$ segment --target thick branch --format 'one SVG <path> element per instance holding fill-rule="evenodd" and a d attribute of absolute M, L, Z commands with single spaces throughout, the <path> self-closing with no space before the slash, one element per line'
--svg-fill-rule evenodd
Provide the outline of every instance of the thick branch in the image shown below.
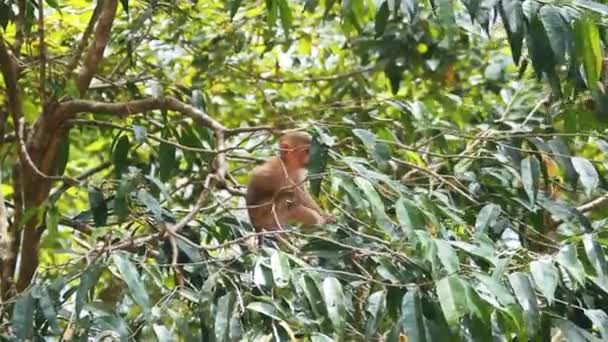
<path fill-rule="evenodd" d="M 101 7 L 103 4 L 103 0 L 97 1 L 97 4 L 86 28 L 82 35 L 81 39 L 66 69 L 68 73 L 73 72 L 76 68 L 89 41 L 89 38 L 92 33 L 100 13 L 101 13 Z"/>
<path fill-rule="evenodd" d="M 22 117 L 22 113 L 19 90 L 17 85 L 18 73 L 17 63 L 15 58 L 8 49 L 1 32 L 0 33 L 0 72 L 2 73 L 5 83 L 8 100 L 8 112 L 12 115 L 14 120 Z M 0 122 L 0 131 L 3 131 L 4 122 Z"/>
<path fill-rule="evenodd" d="M 46 102 L 45 90 L 46 76 L 46 46 L 45 42 L 44 17 L 44 0 L 39 0 L 38 3 L 39 14 L 38 22 L 39 44 L 40 71 L 40 92 L 41 102 L 44 106 Z"/>
<path fill-rule="evenodd" d="M 163 98 L 151 98 L 120 103 L 110 103 L 82 100 L 75 100 L 66 102 L 62 104 L 59 110 L 61 114 L 60 120 L 64 120 L 77 113 L 89 113 L 117 115 L 122 117 L 141 113 L 149 111 L 162 109 L 176 111 L 193 119 L 197 122 L 217 132 L 219 131 L 224 132 L 226 129 L 218 122 L 202 111 L 194 107 L 184 103 L 173 97 L 165 97 Z"/>
<path fill-rule="evenodd" d="M 117 6 L 117 0 L 104 0 L 103 7 L 95 32 L 95 37 L 92 43 L 87 50 L 83 66 L 77 78 L 77 86 L 81 96 L 85 93 L 89 86 L 92 79 L 97 71 L 97 69 L 103 57 L 104 50 L 108 43 L 110 36 L 113 22 L 116 14 Z"/>

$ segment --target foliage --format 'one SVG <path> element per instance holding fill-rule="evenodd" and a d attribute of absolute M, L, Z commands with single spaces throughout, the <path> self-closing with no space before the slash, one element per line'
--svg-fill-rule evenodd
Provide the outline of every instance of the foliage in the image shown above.
<path fill-rule="evenodd" d="M 608 339 L 607 196 L 608 153 L 604 62 L 606 5 L 580 0 L 565 4 L 511 0 L 487 1 L 315 1 L 215 2 L 119 1 L 104 56 L 90 84 L 82 85 L 95 44 L 83 45 L 84 60 L 76 71 L 72 62 L 91 17 L 103 23 L 113 1 L 100 2 L 97 9 L 86 1 L 43 2 L 44 20 L 39 21 L 40 1 L 0 1 L 0 38 L 19 62 L 20 107 L 13 107 L 9 65 L 2 63 L 0 122 L 0 167 L 2 182 L 0 220 L 10 223 L 0 251 L 0 336 L 12 339 L 55 337 L 83 340 L 91 338 L 225 341 L 238 340 L 370 341 L 501 340 L 547 340 L 556 334 L 569 341 Z M 314 137 L 310 170 L 311 189 L 339 223 L 310 229 L 290 227 L 282 234 L 299 248 L 293 253 L 271 242 L 252 249 L 253 228 L 249 225 L 242 196 L 251 167 L 273 153 L 277 132 L 289 128 L 307 129 Z M 6 272 L 10 243 L 23 234 L 20 255 L 29 251 L 28 232 L 41 231 L 38 273 L 23 289 Z M 60 106 L 79 105 L 85 107 L 67 118 L 51 115 Z M 16 108 L 21 109 L 29 135 L 20 135 Z M 30 161 L 51 177 L 31 171 Z M 99 23 L 90 38 L 103 36 Z M 26 160 L 21 147 L 27 147 L 33 158 Z M 47 117 L 64 119 L 58 128 Z M 226 127 L 219 130 L 204 114 Z M 44 41 L 37 35 L 44 23 Z"/>

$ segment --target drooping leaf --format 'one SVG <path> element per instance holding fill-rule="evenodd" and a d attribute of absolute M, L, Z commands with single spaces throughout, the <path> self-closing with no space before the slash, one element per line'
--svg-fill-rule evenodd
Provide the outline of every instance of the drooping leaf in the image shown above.
<path fill-rule="evenodd" d="M 177 167 L 176 158 L 176 147 L 173 145 L 165 142 L 161 142 L 159 146 L 159 179 L 164 182 L 168 181 L 175 171 Z M 165 130 L 164 138 L 168 137 L 169 133 Z"/>
<path fill-rule="evenodd" d="M 310 160 L 308 168 L 309 175 L 310 181 L 310 186 L 311 192 L 314 196 L 318 196 L 320 192 L 321 188 L 321 184 L 323 179 L 323 174 L 325 171 L 328 156 L 327 151 L 327 147 L 322 143 L 321 138 L 321 132 L 316 132 L 313 136 L 310 148 Z"/>
<path fill-rule="evenodd" d="M 475 226 L 475 230 L 479 233 L 486 233 L 487 229 L 495 224 L 498 217 L 501 211 L 501 207 L 498 205 L 493 203 L 489 203 L 482 208 L 479 213 L 476 219 Z"/>
<path fill-rule="evenodd" d="M 521 176 L 524 189 L 533 206 L 536 200 L 538 189 L 540 173 L 540 164 L 538 160 L 535 156 L 529 156 L 522 161 L 521 166 Z"/>
<path fill-rule="evenodd" d="M 578 57 L 582 62 L 588 87 L 592 89 L 597 89 L 601 71 L 602 61 L 602 55 L 601 51 L 599 31 L 597 26 L 590 18 L 582 17 L 577 20 L 574 24 L 575 40 L 575 45 Z"/>
<path fill-rule="evenodd" d="M 590 319 L 600 332 L 603 339 L 604 340 L 608 339 L 608 316 L 605 311 L 598 309 L 588 309 L 584 311 L 586 316 Z"/>
<path fill-rule="evenodd" d="M 300 286 L 316 318 L 319 319 L 326 316 L 326 308 L 324 305 L 324 300 L 320 290 L 319 289 L 319 285 L 310 275 L 306 275 L 300 278 Z"/>
<path fill-rule="evenodd" d="M 289 33 L 291 29 L 293 21 L 292 13 L 288 3 L 288 0 L 272 0 L 278 2 L 278 5 L 281 22 L 284 31 L 287 36 L 289 36 Z"/>
<path fill-rule="evenodd" d="M 530 271 L 537 287 L 543 295 L 547 300 L 549 304 L 553 303 L 555 291 L 557 287 L 559 279 L 559 275 L 558 270 L 552 263 L 545 261 L 539 260 L 535 260 L 530 263 Z"/>
<path fill-rule="evenodd" d="M 123 280 L 126 284 L 129 290 L 129 294 L 134 300 L 145 312 L 149 312 L 151 308 L 149 296 L 141 277 L 135 266 L 128 258 L 127 253 L 114 253 L 112 256 L 114 263 L 117 267 L 120 274 Z"/>
<path fill-rule="evenodd" d="M 584 158 L 580 157 L 572 157 L 571 161 L 574 168 L 578 174 L 584 189 L 587 196 L 591 196 L 591 195 L 597 188 L 599 184 L 599 175 L 596 170 L 592 163 L 588 160 Z"/>
<path fill-rule="evenodd" d="M 272 305 L 268 303 L 260 302 L 253 302 L 247 305 L 247 309 L 261 313 L 271 318 L 278 320 L 282 320 L 282 319 L 278 310 Z"/>
<path fill-rule="evenodd" d="M 583 285 L 585 282 L 585 273 L 584 268 L 581 262 L 578 258 L 576 247 L 572 244 L 568 244 L 563 246 L 556 256 L 556 261 L 567 270 L 572 277 L 576 280 L 579 285 Z"/>
<path fill-rule="evenodd" d="M 545 5 L 540 8 L 539 13 L 539 17 L 544 27 L 557 63 L 561 64 L 565 63 L 566 55 L 570 42 L 570 29 L 566 22 L 562 18 L 557 8 L 551 5 Z"/>
<path fill-rule="evenodd" d="M 587 257 L 589 261 L 595 270 L 597 276 L 605 280 L 608 272 L 606 260 L 604 252 L 601 245 L 596 241 L 592 234 L 588 233 L 583 235 L 583 243 Z"/>
<path fill-rule="evenodd" d="M 517 299 L 524 312 L 526 325 L 528 330 L 528 336 L 532 337 L 536 335 L 540 326 L 540 320 L 539 322 L 540 315 L 536 295 L 528 277 L 525 273 L 519 272 L 508 274 L 509 281 Z"/>
<path fill-rule="evenodd" d="M 99 264 L 92 264 L 85 270 L 80 278 L 80 283 L 77 290 L 75 304 L 75 311 L 77 315 L 79 314 L 86 302 L 88 298 L 88 294 L 91 289 L 97 284 L 102 268 Z"/>
<path fill-rule="evenodd" d="M 58 150 L 58 154 L 55 161 L 55 173 L 58 177 L 64 175 L 69 159 L 70 146 L 70 142 L 69 135 L 65 135 L 67 136 L 62 140 Z"/>
<path fill-rule="evenodd" d="M 34 332 L 34 319 L 35 301 L 30 292 L 26 291 L 18 296 L 15 302 L 13 309 L 11 322 L 12 328 L 16 338 L 20 340 L 32 340 Z"/>
<path fill-rule="evenodd" d="M 389 11 L 388 1 L 383 1 L 383 2 L 378 10 L 376 14 L 375 24 L 375 28 L 376 36 L 377 37 L 381 36 L 384 32 L 387 24 L 388 19 L 390 15 L 390 9 Z"/>
<path fill-rule="evenodd" d="M 499 7 L 499 12 L 501 16 L 501 20 L 503 21 L 507 34 L 508 41 L 510 45 L 513 58 L 515 64 L 518 65 L 520 59 L 524 35 L 524 16 L 522 8 L 522 1 L 516 0 L 500 0 Z"/>
<path fill-rule="evenodd" d="M 380 323 L 384 317 L 384 313 L 386 309 L 386 291 L 377 291 L 370 295 L 367 302 L 366 311 L 368 314 L 366 325 L 365 334 L 367 340 L 371 339 L 371 337 L 375 335 L 378 329 Z"/>
<path fill-rule="evenodd" d="M 401 305 L 403 328 L 404 332 L 407 337 L 408 341 L 412 341 L 426 342 L 426 337 L 422 303 L 420 297 L 419 289 L 415 288 L 408 291 L 403 298 Z"/>
<path fill-rule="evenodd" d="M 215 317 L 215 323 L 214 328 L 215 336 L 215 340 L 219 342 L 225 342 L 230 341 L 230 323 L 231 319 L 234 315 L 234 308 L 236 301 L 236 295 L 231 291 L 221 297 L 218 301 L 217 313 Z"/>
<path fill-rule="evenodd" d="M 108 214 L 108 210 L 106 202 L 103 193 L 97 189 L 89 185 L 88 194 L 89 204 L 92 212 L 95 224 L 98 227 L 106 225 L 107 221 Z"/>
<path fill-rule="evenodd" d="M 52 332 L 56 333 L 60 333 L 59 323 L 57 319 L 58 315 L 55 309 L 51 296 L 50 296 L 48 288 L 40 286 L 36 286 L 32 291 L 32 296 L 38 301 L 38 305 L 43 313 L 45 319 L 47 320 Z"/>
<path fill-rule="evenodd" d="M 400 197 L 395 204 L 395 208 L 398 221 L 401 226 L 404 230 L 407 236 L 411 241 L 415 241 L 416 236 L 415 233 L 415 229 L 424 229 L 424 223 L 422 219 L 418 209 L 413 206 L 406 200 L 402 197 Z"/>
<path fill-rule="evenodd" d="M 230 19 L 232 20 L 236 14 L 241 4 L 242 0 L 231 0 L 230 2 L 229 0 L 230 10 Z"/>
<path fill-rule="evenodd" d="M 112 155 L 112 159 L 114 166 L 115 174 L 116 178 L 120 178 L 122 174 L 127 169 L 128 163 L 128 154 L 130 147 L 130 142 L 128 136 L 122 135 L 118 140 L 116 144 Z"/>
<path fill-rule="evenodd" d="M 341 284 L 336 278 L 332 277 L 324 278 L 323 285 L 323 295 L 329 317 L 335 333 L 338 337 L 343 336 L 346 326 L 346 304 Z"/>
<path fill-rule="evenodd" d="M 279 251 L 277 251 L 271 255 L 270 261 L 271 265 L 274 282 L 277 287 L 280 288 L 286 287 L 289 283 L 291 278 L 291 270 L 289 260 L 285 254 Z"/>
<path fill-rule="evenodd" d="M 439 239 L 435 239 L 435 244 L 437 247 L 437 254 L 443 266 L 448 274 L 454 274 L 460 271 L 459 259 L 456 253 L 452 247 L 447 241 Z"/>
<path fill-rule="evenodd" d="M 370 204 L 371 208 L 373 214 L 380 226 L 384 226 L 387 222 L 384 204 L 380 196 L 370 181 L 364 178 L 360 177 L 355 177 L 354 180 L 357 185 L 362 191 Z"/>
<path fill-rule="evenodd" d="M 456 275 L 445 277 L 436 282 L 437 294 L 438 298 L 441 298 L 440 304 L 447 323 L 452 326 L 457 325 L 459 319 L 467 313 L 466 289 L 462 279 Z"/>
<path fill-rule="evenodd" d="M 162 209 L 158 200 L 149 193 L 143 189 L 138 191 L 137 196 L 138 201 L 145 205 L 146 208 L 157 220 L 162 221 Z"/>

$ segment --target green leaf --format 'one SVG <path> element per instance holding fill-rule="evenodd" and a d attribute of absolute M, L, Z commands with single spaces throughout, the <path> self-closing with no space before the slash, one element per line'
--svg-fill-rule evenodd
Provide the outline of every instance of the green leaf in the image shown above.
<path fill-rule="evenodd" d="M 137 192 L 137 197 L 140 202 L 145 205 L 147 209 L 157 220 L 162 221 L 162 209 L 158 200 L 146 191 L 142 189 Z"/>
<path fill-rule="evenodd" d="M 229 1 L 230 9 L 230 19 L 232 20 L 237 12 L 241 4 L 242 0 L 231 0 Z"/>
<path fill-rule="evenodd" d="M 601 245 L 595 240 L 592 234 L 588 233 L 583 235 L 583 243 L 588 259 L 595 270 L 597 276 L 603 279 L 606 279 L 606 270 L 607 272 L 606 264 L 606 260 L 604 252 Z"/>
<path fill-rule="evenodd" d="M 83 307 L 86 303 L 88 298 L 88 292 L 97 284 L 102 268 L 99 264 L 92 264 L 84 271 L 81 277 L 79 277 L 80 283 L 77 290 L 75 304 L 75 308 L 76 316 L 79 315 Z"/>
<path fill-rule="evenodd" d="M 273 305 L 267 303 L 261 302 L 253 302 L 249 304 L 245 307 L 249 310 L 256 311 L 276 320 L 282 320 L 278 311 Z"/>
<path fill-rule="evenodd" d="M 578 57 L 582 62 L 584 69 L 588 88 L 597 89 L 601 71 L 602 63 L 602 57 L 599 31 L 597 25 L 589 18 L 584 17 L 579 19 L 574 23 L 575 41 L 575 45 Z"/>
<path fill-rule="evenodd" d="M 116 178 L 120 178 L 122 174 L 126 169 L 128 165 L 128 154 L 130 147 L 130 142 L 128 136 L 122 135 L 118 140 L 115 146 L 112 157 L 112 161 L 114 165 L 115 174 Z"/>
<path fill-rule="evenodd" d="M 339 338 L 343 336 L 346 325 L 346 304 L 341 284 L 335 277 L 329 277 L 323 280 L 323 290 L 324 300 L 326 305 L 329 318 L 334 328 L 334 331 Z"/>
<path fill-rule="evenodd" d="M 585 282 L 585 273 L 584 268 L 581 262 L 578 258 L 576 247 L 572 244 L 569 244 L 562 247 L 556 257 L 556 261 L 567 270 L 574 279 L 582 286 Z"/>
<path fill-rule="evenodd" d="M 447 241 L 439 239 L 435 239 L 434 241 L 437 248 L 437 255 L 445 269 L 448 274 L 452 274 L 456 273 L 460 271 L 459 259 L 457 255 L 452 247 Z"/>
<path fill-rule="evenodd" d="M 20 340 L 32 340 L 34 331 L 34 317 L 35 301 L 30 292 L 28 291 L 19 295 L 16 299 L 12 314 L 11 324 L 14 335 Z"/>
<path fill-rule="evenodd" d="M 88 195 L 89 203 L 96 227 L 100 227 L 106 225 L 107 221 L 108 213 L 107 205 L 103 193 L 91 186 L 89 186 L 88 191 Z"/>
<path fill-rule="evenodd" d="M 65 135 L 67 136 L 62 140 L 60 145 L 58 149 L 58 153 L 55 162 L 55 174 L 58 176 L 62 176 L 65 172 L 69 159 L 70 146 L 70 142 L 69 135 Z"/>
<path fill-rule="evenodd" d="M 37 299 L 38 305 L 43 313 L 44 317 L 48 322 L 49 326 L 54 333 L 60 333 L 61 331 L 57 319 L 58 315 L 48 290 L 46 287 L 38 286 L 33 288 L 32 293 L 33 298 Z"/>
<path fill-rule="evenodd" d="M 254 282 L 257 286 L 268 287 L 272 286 L 273 282 L 272 273 L 268 268 L 264 266 L 262 258 L 256 261 L 254 268 L 254 272 L 253 276 Z"/>
<path fill-rule="evenodd" d="M 555 297 L 554 296 L 559 280 L 559 275 L 558 270 L 551 262 L 540 260 L 535 260 L 530 263 L 530 271 L 532 275 L 534 282 L 539 290 L 547 300 L 549 304 L 552 304 Z"/>
<path fill-rule="evenodd" d="M 447 323 L 451 326 L 456 326 L 460 318 L 467 313 L 467 299 L 465 285 L 460 277 L 455 275 L 446 277 L 436 282 L 437 295 L 441 300 L 439 301 Z"/>
<path fill-rule="evenodd" d="M 128 254 L 122 252 L 113 254 L 112 258 L 123 280 L 126 284 L 129 290 L 129 293 L 136 303 L 141 306 L 145 313 L 149 313 L 151 308 L 150 305 L 150 300 L 142 280 L 141 276 L 134 265 L 128 258 Z"/>
<path fill-rule="evenodd" d="M 570 29 L 556 8 L 550 5 L 543 5 L 539 11 L 539 16 L 544 27 L 557 63 L 562 64 L 566 62 L 566 54 L 571 40 L 570 33 Z"/>
<path fill-rule="evenodd" d="M 403 298 L 401 306 L 403 329 L 407 337 L 407 341 L 413 341 L 426 342 L 426 337 L 422 303 L 420 297 L 419 290 L 416 288 L 412 288 L 407 292 Z"/>
<path fill-rule="evenodd" d="M 608 340 L 608 315 L 604 311 L 597 309 L 588 309 L 584 311 L 585 315 L 592 321 L 594 325 L 600 332 L 603 339 L 601 340 Z"/>
<path fill-rule="evenodd" d="M 388 5 L 388 1 L 383 1 L 383 2 L 378 10 L 376 14 L 375 23 L 375 27 L 376 37 L 380 36 L 384 33 L 388 19 L 390 15 L 390 11 Z"/>
<path fill-rule="evenodd" d="M 540 325 L 540 315 L 536 295 L 528 277 L 525 273 L 520 272 L 516 272 L 508 275 L 509 280 L 518 301 L 524 312 L 526 325 L 528 330 L 528 336 L 531 337 L 535 336 L 538 332 Z"/>
<path fill-rule="evenodd" d="M 285 254 L 279 251 L 272 254 L 270 260 L 274 282 L 277 287 L 282 288 L 288 286 L 291 278 L 291 270 L 289 260 Z"/>
<path fill-rule="evenodd" d="M 120 1 L 125 12 L 125 13 L 129 14 L 129 0 L 120 0 Z"/>
<path fill-rule="evenodd" d="M 60 215 L 58 210 L 56 206 L 52 204 L 52 206 L 51 204 L 46 212 L 46 222 L 47 234 L 49 234 L 49 236 L 53 237 L 57 236 L 60 217 Z"/>
<path fill-rule="evenodd" d="M 378 223 L 382 228 L 387 222 L 387 218 L 386 216 L 384 204 L 380 196 L 375 189 L 371 182 L 364 178 L 360 177 L 355 177 L 354 181 L 363 192 L 366 198 L 370 202 L 372 212 Z"/>
<path fill-rule="evenodd" d="M 370 340 L 376 333 L 378 329 L 379 323 L 383 320 L 386 309 L 386 291 L 377 291 L 369 296 L 366 308 L 366 312 L 368 313 L 365 332 L 366 340 Z"/>
<path fill-rule="evenodd" d="M 316 132 L 313 136 L 310 148 L 310 159 L 308 169 L 309 176 L 310 180 L 310 184 L 311 192 L 314 196 L 318 196 L 320 192 L 321 188 L 321 184 L 323 179 L 323 173 L 325 172 L 327 160 L 328 155 L 326 146 L 323 145 L 321 141 L 321 132 Z"/>
<path fill-rule="evenodd" d="M 477 216 L 475 224 L 475 231 L 482 234 L 487 232 L 488 227 L 494 226 L 499 215 L 501 211 L 501 207 L 498 205 L 493 203 L 489 203 L 482 208 Z"/>
<path fill-rule="evenodd" d="M 424 223 L 421 217 L 419 210 L 409 203 L 410 202 L 403 197 L 400 197 L 395 204 L 396 214 L 400 225 L 404 230 L 407 236 L 410 241 L 416 241 L 415 229 L 424 229 Z"/>
<path fill-rule="evenodd" d="M 118 218 L 119 223 L 125 220 L 129 213 L 129 205 L 128 207 L 130 193 L 133 187 L 131 182 L 126 178 L 121 180 L 116 195 L 114 199 L 113 206 L 114 212 Z"/>
<path fill-rule="evenodd" d="M 176 157 L 176 148 L 174 145 L 163 142 L 161 142 L 159 148 L 159 177 L 161 181 L 166 182 L 174 173 L 177 168 Z M 169 136 L 166 132 L 165 136 Z"/>
<path fill-rule="evenodd" d="M 221 297 L 218 301 L 217 314 L 216 312 L 214 329 L 216 341 L 221 342 L 225 342 L 230 341 L 230 323 L 231 319 L 234 315 L 234 309 L 236 301 L 236 295 L 232 292 L 228 292 L 227 294 Z"/>
<path fill-rule="evenodd" d="M 571 161 L 574 168 L 579 175 L 579 178 L 587 196 L 591 196 L 592 194 L 597 188 L 599 184 L 599 176 L 596 169 L 591 162 L 584 158 L 580 157 L 572 157 Z"/>
<path fill-rule="evenodd" d="M 324 305 L 324 300 L 321 293 L 319 289 L 319 284 L 309 275 L 305 275 L 300 278 L 300 286 L 316 318 L 320 319 L 326 316 L 326 308 Z"/>
<path fill-rule="evenodd" d="M 540 175 L 540 164 L 538 160 L 535 156 L 529 156 L 522 161 L 521 166 L 521 176 L 524 189 L 530 200 L 530 202 L 533 206 L 535 204 L 538 190 L 539 179 Z"/>
<path fill-rule="evenodd" d="M 169 201 L 171 200 L 171 196 L 169 193 L 167 188 L 161 181 L 154 177 L 147 175 L 143 176 L 147 179 L 157 187 L 165 198 L 165 201 Z"/>
<path fill-rule="evenodd" d="M 286 36 L 289 36 L 289 33 L 291 29 L 293 20 L 292 13 L 288 3 L 288 0 L 272 0 L 278 2 L 279 12 L 283 29 L 285 32 Z"/>
<path fill-rule="evenodd" d="M 456 27 L 456 19 L 454 9 L 454 5 L 452 0 L 435 0 L 437 5 L 437 11 L 438 17 L 442 25 L 446 28 L 447 32 L 446 31 L 447 36 L 451 39 L 452 34 L 453 34 Z"/>
<path fill-rule="evenodd" d="M 326 335 L 318 333 L 314 333 L 311 337 L 311 342 L 334 342 L 334 340 Z"/>

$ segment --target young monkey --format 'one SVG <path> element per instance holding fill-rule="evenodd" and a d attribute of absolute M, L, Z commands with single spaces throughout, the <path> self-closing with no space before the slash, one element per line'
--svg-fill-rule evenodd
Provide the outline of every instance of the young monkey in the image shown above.
<path fill-rule="evenodd" d="M 289 223 L 298 222 L 307 225 L 330 223 L 336 222 L 333 217 L 324 213 L 304 187 L 303 183 L 306 178 L 311 138 L 307 133 L 295 132 L 283 135 L 279 140 L 280 154 L 253 169 L 246 195 L 246 203 L 250 220 L 257 232 L 279 230 Z M 259 243 L 264 239 L 260 238 Z"/>

